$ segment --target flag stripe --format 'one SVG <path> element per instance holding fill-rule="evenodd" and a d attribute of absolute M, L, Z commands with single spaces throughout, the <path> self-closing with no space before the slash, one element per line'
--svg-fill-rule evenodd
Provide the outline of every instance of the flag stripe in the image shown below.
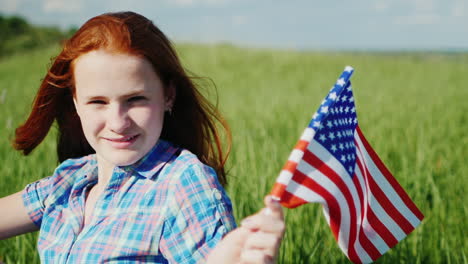
<path fill-rule="evenodd" d="M 414 226 L 415 228 L 424 217 L 422 213 L 417 207 L 402 187 L 392 175 L 390 171 L 386 167 L 371 147 L 367 140 L 364 136 L 359 126 L 357 125 L 356 130 L 361 140 L 361 144 L 363 145 L 367 152 L 375 163 L 378 169 L 392 186 L 398 194 L 398 196 L 402 199 L 404 203 L 418 219 L 420 221 L 414 221 Z"/>
<path fill-rule="evenodd" d="M 349 209 L 350 219 L 349 227 L 341 228 L 343 235 L 349 233 L 349 237 L 343 239 L 347 240 L 346 245 L 354 245 L 357 237 L 357 219 L 361 211 L 360 200 L 356 189 L 351 177 L 340 177 L 340 174 L 347 174 L 347 172 L 338 161 L 334 160 L 333 156 L 330 159 L 328 151 L 315 141 L 312 140 L 303 158 L 305 162 L 318 169 L 323 175 L 321 177 L 330 178 L 345 198 Z M 348 247 L 348 254 L 347 254 L 352 261 L 356 260 L 357 256 L 353 246 Z M 322 161 L 328 157 L 327 163 Z M 314 153 L 310 152 L 313 148 Z M 335 169 L 331 169 L 332 166 Z"/>
<path fill-rule="evenodd" d="M 392 247 L 396 244 L 395 241 L 399 241 L 406 236 L 403 231 L 399 226 L 387 213 L 381 206 L 377 200 L 374 196 L 371 190 L 372 186 L 370 188 L 367 192 L 369 194 L 368 203 L 368 209 L 367 213 L 368 221 L 389 246 Z M 359 170 L 356 170 L 356 175 L 361 175 L 361 171 L 363 170 L 361 162 L 358 162 L 358 166 Z M 358 159 L 360 160 L 363 158 L 359 150 L 358 153 Z M 378 215 L 380 217 L 372 217 Z M 378 213 L 374 213 L 375 210 Z"/>
<path fill-rule="evenodd" d="M 368 200 L 369 187 L 361 171 L 362 169 L 362 162 L 358 152 L 357 151 L 358 157 L 357 162 L 357 166 L 355 172 L 355 177 L 359 183 L 359 188 L 365 190 L 364 195 L 365 195 L 362 215 L 362 221 L 360 227 L 360 241 L 364 248 L 369 254 L 374 261 L 376 259 L 388 249 L 387 245 L 382 246 L 379 240 L 371 239 L 373 240 L 371 243 L 370 238 L 375 238 L 375 234 L 369 232 L 369 228 L 365 227 L 366 220 L 368 216 L 368 212 L 370 208 Z M 367 221 L 367 225 L 371 225 Z M 380 245 L 377 250 L 377 246 Z"/>
<path fill-rule="evenodd" d="M 358 152 L 361 152 L 363 158 L 366 166 L 366 172 L 373 177 L 368 177 L 370 187 L 375 194 L 375 196 L 382 206 L 387 212 L 400 226 L 404 230 L 407 235 L 421 222 L 406 206 L 400 198 L 400 197 L 393 187 L 379 171 L 375 166 L 373 161 L 362 144 L 361 138 L 362 134 L 357 133 L 358 136 L 355 137 L 357 143 Z M 384 193 L 382 189 L 386 189 Z"/>

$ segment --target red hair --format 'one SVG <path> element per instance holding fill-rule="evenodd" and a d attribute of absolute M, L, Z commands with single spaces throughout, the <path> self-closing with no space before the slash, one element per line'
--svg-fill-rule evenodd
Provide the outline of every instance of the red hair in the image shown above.
<path fill-rule="evenodd" d="M 104 14 L 90 19 L 67 41 L 59 55 L 54 59 L 51 67 L 42 82 L 34 101 L 31 113 L 25 123 L 17 128 L 13 146 L 27 155 L 43 141 L 55 120 L 58 126 L 57 152 L 60 163 L 69 158 L 81 157 L 95 152 L 88 143 L 84 136 L 79 118 L 73 103 L 74 90 L 73 71 L 74 60 L 83 54 L 93 50 L 104 49 L 114 52 L 130 54 L 146 58 L 151 64 L 164 85 L 166 92 L 169 87 L 174 87 L 176 96 L 171 113 L 165 115 L 161 139 L 167 140 L 196 154 L 201 161 L 215 169 L 222 184 L 226 184 L 226 176 L 224 167 L 231 145 L 231 140 L 229 128 L 215 106 L 210 103 L 197 89 L 194 83 L 183 68 L 174 49 L 166 36 L 149 20 L 143 16 L 132 12 L 117 12 Z M 220 130 L 225 133 L 227 142 L 225 151 L 222 143 Z"/>

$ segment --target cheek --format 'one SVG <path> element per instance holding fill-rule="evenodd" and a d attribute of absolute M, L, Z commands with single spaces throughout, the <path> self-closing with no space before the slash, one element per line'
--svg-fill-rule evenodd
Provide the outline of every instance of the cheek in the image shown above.
<path fill-rule="evenodd" d="M 135 109 L 130 114 L 132 119 L 138 127 L 143 128 L 150 133 L 155 133 L 159 134 L 162 129 L 164 116 L 164 110 L 159 107 L 147 107 L 149 108 Z"/>
<path fill-rule="evenodd" d="M 84 134 L 88 140 L 89 141 L 91 136 L 95 135 L 97 133 L 104 127 L 105 123 L 105 122 L 100 116 L 100 115 L 95 112 L 90 113 L 84 112 L 85 113 L 81 113 L 80 119 Z"/>

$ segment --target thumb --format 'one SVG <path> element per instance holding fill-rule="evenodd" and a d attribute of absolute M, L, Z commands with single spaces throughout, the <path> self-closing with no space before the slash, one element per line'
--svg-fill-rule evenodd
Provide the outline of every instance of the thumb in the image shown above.
<path fill-rule="evenodd" d="M 269 195 L 264 198 L 264 201 L 265 207 L 262 211 L 263 214 L 279 219 L 283 219 L 283 212 L 281 204 L 279 202 L 280 199 L 274 196 L 270 195 Z"/>
<path fill-rule="evenodd" d="M 223 263 L 227 264 L 234 263 L 238 263 L 244 244 L 248 236 L 251 232 L 247 229 L 240 227 L 235 229 L 226 235 L 221 241 L 212 251 L 209 255 L 207 260 L 207 264 L 214 264 Z"/>

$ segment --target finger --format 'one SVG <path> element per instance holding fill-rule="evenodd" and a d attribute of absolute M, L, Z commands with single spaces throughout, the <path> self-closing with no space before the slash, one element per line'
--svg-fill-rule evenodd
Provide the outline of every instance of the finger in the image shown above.
<path fill-rule="evenodd" d="M 249 229 L 253 232 L 260 231 L 269 233 L 273 233 L 281 237 L 284 232 L 285 226 L 284 220 L 282 219 L 273 218 L 262 211 L 241 221 L 241 226 Z"/>
<path fill-rule="evenodd" d="M 279 247 L 281 239 L 280 237 L 274 234 L 261 232 L 259 231 L 260 232 L 256 232 L 249 235 L 244 245 L 244 250 L 254 250 L 252 249 L 260 250 L 266 254 L 270 256 L 272 256 L 276 255 L 276 253 Z"/>
<path fill-rule="evenodd" d="M 236 228 L 225 236 L 217 246 L 212 250 L 207 259 L 207 264 L 230 263 L 238 263 L 240 260 L 240 256 L 246 240 L 251 231 L 245 228 Z"/>
<path fill-rule="evenodd" d="M 243 264 L 273 264 L 275 259 L 271 256 L 265 254 L 260 250 L 243 250 L 241 255 L 240 258 L 240 263 Z"/>

